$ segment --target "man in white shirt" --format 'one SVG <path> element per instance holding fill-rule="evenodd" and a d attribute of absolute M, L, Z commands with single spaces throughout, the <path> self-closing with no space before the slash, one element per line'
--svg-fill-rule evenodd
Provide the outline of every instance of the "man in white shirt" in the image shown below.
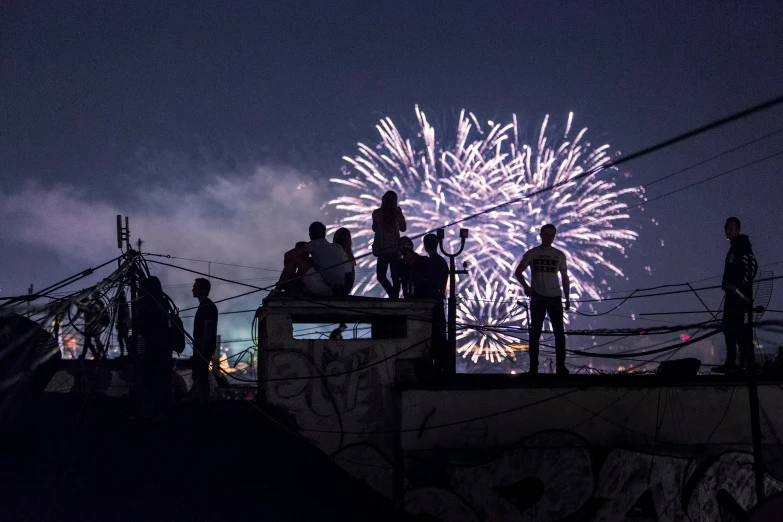
<path fill-rule="evenodd" d="M 569 373 L 565 365 L 565 339 L 563 317 L 562 295 L 565 294 L 565 309 L 570 309 L 570 283 L 567 270 L 566 254 L 552 246 L 556 233 L 555 225 L 547 224 L 540 229 L 541 245 L 528 250 L 524 255 L 515 272 L 516 277 L 522 285 L 525 293 L 530 299 L 530 337 L 529 342 L 530 374 L 538 374 L 539 342 L 544 320 L 548 313 L 555 337 L 557 374 L 564 375 Z M 526 283 L 524 273 L 529 265 L 531 272 L 531 284 Z M 558 272 L 562 280 L 562 291 L 558 277 Z"/>
<path fill-rule="evenodd" d="M 350 284 L 349 277 L 353 268 L 343 247 L 326 240 L 326 227 L 320 222 L 313 222 L 309 228 L 310 241 L 306 243 L 297 243 L 296 247 L 285 254 L 284 259 L 284 267 L 278 284 L 278 288 L 287 288 L 294 293 L 303 292 L 312 295 L 320 296 L 347 295 L 350 291 Z"/>

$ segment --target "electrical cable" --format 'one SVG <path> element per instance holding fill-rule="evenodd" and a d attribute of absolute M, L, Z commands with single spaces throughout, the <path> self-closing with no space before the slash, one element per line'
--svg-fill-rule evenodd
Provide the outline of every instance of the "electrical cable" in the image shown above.
<path fill-rule="evenodd" d="M 612 354 L 587 352 L 579 350 L 575 350 L 573 353 L 580 355 L 587 355 L 593 357 L 615 359 L 622 358 L 623 355 L 637 357 L 651 355 L 664 352 L 686 346 L 715 335 L 722 332 L 718 329 L 700 336 L 691 338 L 689 340 L 666 347 L 648 351 L 636 352 L 626 352 L 622 354 Z"/>
<path fill-rule="evenodd" d="M 562 186 L 611 168 L 615 168 L 620 165 L 690 138 L 704 133 L 724 125 L 783 103 L 783 95 L 706 124 L 674 137 L 636 152 L 615 160 L 610 160 L 599 166 L 565 180 L 547 186 L 518 198 L 494 205 L 485 209 L 444 225 L 440 228 L 446 228 L 463 223 L 467 221 L 515 203 L 528 199 L 533 196 L 550 191 Z M 371 255 L 371 251 L 357 256 L 353 259 L 330 266 L 317 271 L 318 273 L 353 262 L 358 259 Z M 431 230 L 410 237 L 413 241 L 431 232 Z M 296 277 L 292 280 L 300 279 L 306 275 Z M 254 286 L 257 292 L 263 290 Z M 208 262 L 210 261 L 197 260 L 201 262 Z"/>
<path fill-rule="evenodd" d="M 764 157 L 755 161 L 747 163 L 738 167 L 722 172 L 700 181 L 698 181 L 662 195 L 647 199 L 643 202 L 628 207 L 624 209 L 625 211 L 642 206 L 661 199 L 670 196 L 699 185 L 719 178 L 723 176 L 757 164 L 768 160 L 783 154 L 783 150 Z"/>
<path fill-rule="evenodd" d="M 285 298 L 292 299 L 329 308 L 336 309 L 341 311 L 362 314 L 366 316 L 385 317 L 385 314 L 376 313 L 366 309 L 339 305 L 334 304 L 329 302 L 328 298 L 313 296 L 314 297 L 286 294 Z M 233 282 L 237 284 L 256 289 L 249 292 L 214 302 L 216 303 L 239 297 L 260 291 L 268 291 L 275 286 L 264 288 L 258 287 L 244 283 L 235 282 L 228 279 L 211 276 L 211 277 L 229 282 Z M 151 263 L 163 265 L 204 276 L 209 275 L 198 271 L 158 261 L 151 261 Z M 408 320 L 423 322 L 431 324 L 432 320 L 421 319 L 414 317 L 408 317 Z M 196 306 L 180 310 L 182 311 L 188 311 L 199 308 Z M 345 297 L 350 299 L 350 296 Z"/>
<path fill-rule="evenodd" d="M 83 271 L 73 275 L 59 282 L 49 286 L 33 294 L 11 297 L 0 297 L 0 301 L 5 299 L 6 303 L 0 304 L 0 309 L 12 303 L 19 302 L 31 301 L 38 298 L 43 294 L 49 293 L 90 275 L 98 270 L 122 257 L 123 256 L 118 256 L 93 268 L 89 268 Z"/>
<path fill-rule="evenodd" d="M 38 500 L 34 503 L 32 508 L 25 520 L 30 521 L 40 506 L 44 511 L 44 516 L 48 509 L 47 504 L 44 498 L 44 493 L 54 477 L 57 473 L 62 464 L 62 454 L 60 454 L 51 471 L 44 481 L 44 487 L 40 489 Z M 83 399 L 73 427 L 70 431 L 72 439 L 77 434 L 75 429 L 81 421 L 87 404 L 92 394 L 92 391 L 98 379 L 93 379 L 88 390 Z M 96 373 L 100 372 L 101 365 L 104 360 L 108 350 L 104 350 L 98 359 L 96 367 Z M 113 312 L 110 318 L 110 324 L 107 335 L 110 337 L 114 318 Z M 106 346 L 108 347 L 108 338 Z"/>
<path fill-rule="evenodd" d="M 726 155 L 737 151 L 748 146 L 783 132 L 783 129 L 779 129 L 760 137 L 744 143 L 733 148 L 724 151 L 718 154 L 679 170 L 659 178 L 643 185 L 646 188 L 656 184 L 669 178 L 719 158 Z"/>
<path fill-rule="evenodd" d="M 281 271 L 279 269 L 275 269 L 243 265 L 221 262 L 207 260 L 195 259 L 164 254 L 158 254 L 145 252 L 143 255 L 166 258 L 171 259 L 176 259 L 220 265 L 258 270 L 275 272 L 279 273 Z"/>
<path fill-rule="evenodd" d="M 519 406 L 466 419 L 435 425 L 430 425 L 414 428 L 403 428 L 390 430 L 356 431 L 345 431 L 345 435 L 395 434 L 421 432 L 425 430 L 438 429 L 467 424 L 477 421 L 523 410 L 527 408 L 540 405 L 577 392 L 577 388 L 563 394 L 559 394 L 550 389 L 555 395 L 547 398 L 538 400 Z M 336 434 L 336 432 L 329 430 L 325 430 L 300 428 L 300 431 L 316 433 L 329 433 Z"/>
<path fill-rule="evenodd" d="M 284 381 L 309 380 L 319 379 L 344 375 L 363 370 L 377 365 L 399 356 L 426 342 L 431 341 L 429 337 L 391 355 L 373 362 L 373 363 L 342 372 L 337 372 L 326 375 L 320 375 L 304 377 L 277 378 L 267 379 L 241 379 L 231 374 L 218 366 L 219 371 L 224 373 L 231 378 L 241 382 L 250 382 L 254 383 Z M 188 332 L 181 328 L 180 331 L 185 335 L 186 341 L 191 347 L 194 354 L 203 358 L 208 362 L 201 353 L 193 348 L 194 339 Z M 290 352 L 290 350 L 266 350 L 267 353 L 280 351 L 285 352 Z M 162 309 L 163 305 L 155 301 Z M 176 326 L 179 327 L 176 323 L 172 323 Z"/>
<path fill-rule="evenodd" d="M 606 163 L 563 181 L 548 186 L 528 194 L 488 208 L 445 225 L 441 228 L 453 226 L 497 210 L 504 207 L 524 200 L 536 195 L 549 191 L 577 180 L 620 165 L 670 146 L 690 138 L 710 131 L 727 124 L 783 103 L 783 95 L 730 115 L 641 150 L 615 160 L 610 160 Z M 414 239 L 420 236 L 410 237 Z"/>

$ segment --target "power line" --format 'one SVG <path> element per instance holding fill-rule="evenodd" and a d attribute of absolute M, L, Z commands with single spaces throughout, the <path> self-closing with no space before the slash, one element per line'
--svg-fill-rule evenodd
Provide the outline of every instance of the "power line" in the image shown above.
<path fill-rule="evenodd" d="M 782 151 L 776 153 L 760 159 L 740 166 L 674 191 L 622 209 L 625 211 L 642 206 L 647 203 L 670 196 L 676 193 L 723 176 L 736 171 L 770 159 L 783 153 Z M 679 174 L 730 153 L 779 133 L 783 132 L 783 128 L 771 133 L 743 144 L 701 161 L 674 172 L 661 177 L 643 186 L 646 188 L 659 182 Z M 582 216 L 585 213 L 578 213 L 574 215 L 564 216 L 560 221 L 567 218 L 572 219 Z M 582 225 L 575 225 L 558 231 L 561 233 L 569 231 L 579 227 Z M 497 246 L 507 243 L 514 240 L 514 238 L 511 238 L 498 242 Z M 508 249 L 509 251 L 523 246 L 522 244 Z"/>
<path fill-rule="evenodd" d="M 217 314 L 222 315 L 238 314 L 245 313 L 254 313 L 258 310 L 256 309 L 250 309 L 246 310 L 241 310 L 224 312 L 220 312 Z M 195 314 L 190 316 L 180 316 L 181 319 L 190 318 L 195 318 Z"/>
<path fill-rule="evenodd" d="M 783 103 L 783 95 L 735 113 L 641 150 L 623 157 L 616 160 L 610 160 L 606 163 L 565 180 L 547 186 L 517 198 L 495 205 L 452 222 L 443 225 L 442 228 L 446 228 L 463 223 L 480 216 L 528 199 L 533 196 L 547 192 L 580 179 L 591 176 L 600 172 L 617 166 L 665 148 L 690 138 L 707 132 L 727 124 L 778 105 Z M 318 270 L 319 273 L 352 261 L 348 261 Z M 431 231 L 425 231 L 417 235 L 409 236 L 412 240 L 422 237 Z M 354 257 L 353 261 L 369 256 L 371 251 Z M 197 260 L 203 262 L 209 261 Z"/>
<path fill-rule="evenodd" d="M 443 226 L 444 228 L 459 224 L 504 207 L 524 200 L 536 195 L 549 191 L 577 180 L 620 165 L 670 146 L 690 138 L 710 131 L 727 124 L 783 103 L 783 95 L 735 113 L 669 139 L 613 161 L 611 160 L 604 164 L 567 179 L 532 192 L 526 195 L 488 208 L 450 223 Z M 410 237 L 414 239 L 421 236 Z"/>
<path fill-rule="evenodd" d="M 768 134 L 744 143 L 740 145 L 722 152 L 718 154 L 679 170 L 659 178 L 643 185 L 646 188 L 656 184 L 669 178 L 680 174 L 726 155 L 737 151 L 752 144 L 756 143 L 770 137 L 783 132 L 783 129 L 778 129 Z"/>
<path fill-rule="evenodd" d="M 15 302 L 31 301 L 40 297 L 45 294 L 52 292 L 90 275 L 101 268 L 121 258 L 123 256 L 118 256 L 95 267 L 87 269 L 71 276 L 30 295 L 25 295 L 13 297 L 2 297 L 0 300 L 5 300 L 7 303 L 0 304 L 0 308 L 4 307 Z"/>
<path fill-rule="evenodd" d="M 170 259 L 176 259 L 192 261 L 227 266 L 250 269 L 275 272 L 279 273 L 281 269 L 275 269 L 236 264 L 206 260 L 196 259 L 176 256 L 164 254 L 144 253 L 143 255 L 158 257 L 162 257 Z"/>
<path fill-rule="evenodd" d="M 595 353 L 576 350 L 572 353 L 579 355 L 586 355 L 598 358 L 622 359 L 624 355 L 636 357 L 651 355 L 664 352 L 686 346 L 715 335 L 722 332 L 719 328 L 715 330 L 697 337 L 693 337 L 688 340 L 674 345 L 653 350 L 638 352 L 626 352 L 622 354 Z"/>
<path fill-rule="evenodd" d="M 683 191 L 707 182 L 714 180 L 723 176 L 740 170 L 765 161 L 783 154 L 783 150 L 772 154 L 765 157 L 745 164 L 740 166 L 720 173 L 705 179 L 656 197 L 648 199 L 643 202 L 626 208 L 625 210 L 630 210 L 638 207 Z"/>

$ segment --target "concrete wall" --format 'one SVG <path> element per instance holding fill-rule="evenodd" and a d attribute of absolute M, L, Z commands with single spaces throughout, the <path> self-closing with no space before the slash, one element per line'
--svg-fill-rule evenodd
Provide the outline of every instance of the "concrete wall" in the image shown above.
<path fill-rule="evenodd" d="M 314 443 L 348 471 L 363 478 L 388 497 L 399 496 L 400 475 L 394 473 L 395 466 L 401 467 L 401 456 L 398 436 L 400 416 L 399 409 L 399 394 L 393 390 L 398 371 L 411 372 L 413 360 L 421 358 L 428 349 L 431 330 L 432 303 L 425 301 L 397 301 L 365 298 L 339 299 L 310 302 L 294 299 L 269 300 L 259 312 L 259 392 L 268 405 L 278 408 L 294 418 L 301 434 Z M 313 323 L 324 321 L 326 315 L 333 322 L 367 322 L 382 317 L 405 317 L 405 336 L 385 339 L 313 340 L 293 339 L 293 317 L 311 317 Z"/>
<path fill-rule="evenodd" d="M 707 443 L 720 445 L 747 444 L 751 441 L 748 389 L 740 383 L 730 386 L 709 386 L 607 387 L 595 386 L 584 389 L 563 387 L 553 388 L 487 389 L 436 389 L 406 390 L 402 396 L 402 446 L 405 451 L 438 448 L 477 448 L 510 446 L 523 438 L 543 430 L 564 430 L 577 435 L 591 445 L 636 447 L 702 445 Z M 776 385 L 760 385 L 759 389 L 763 439 L 779 444 L 783 428 L 783 391 Z"/>
<path fill-rule="evenodd" d="M 405 454 L 407 487 L 404 502 L 407 512 L 432 515 L 445 520 L 499 520 L 505 521 L 560 520 L 608 521 L 621 520 L 732 520 L 717 493 L 722 490 L 746 512 L 756 504 L 752 462 L 747 390 L 743 387 L 695 386 L 634 388 L 622 387 L 493 389 L 407 390 L 402 393 L 402 446 Z M 775 385 L 760 386 L 761 418 L 767 470 L 765 489 L 767 496 L 783 490 L 781 461 L 780 438 L 782 423 L 783 392 Z"/>
<path fill-rule="evenodd" d="M 411 361 L 424 356 L 429 339 L 431 304 L 371 299 L 313 302 L 273 300 L 260 309 L 259 391 L 269 406 L 287 414 L 300 433 L 334 458 L 335 462 L 382 493 L 401 502 L 409 513 L 430 515 L 444 521 L 623 520 L 731 520 L 731 503 L 748 512 L 755 504 L 747 389 L 741 384 L 704 379 L 677 386 L 641 377 L 615 385 L 596 385 L 608 381 L 571 378 L 532 385 L 508 380 L 482 387 L 468 377 L 445 388 L 412 381 Z M 293 317 L 313 317 L 312 323 L 329 312 L 342 314 L 344 322 L 367 322 L 368 315 L 407 316 L 405 337 L 335 341 L 293 339 Z M 780 450 L 783 427 L 783 390 L 767 383 L 759 388 L 765 457 L 767 495 L 783 490 L 783 454 Z M 643 387 L 628 383 L 647 382 Z"/>

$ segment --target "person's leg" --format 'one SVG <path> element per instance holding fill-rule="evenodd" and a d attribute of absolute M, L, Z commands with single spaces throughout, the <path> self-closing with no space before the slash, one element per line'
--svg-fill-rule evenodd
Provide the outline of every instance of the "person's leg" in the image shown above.
<path fill-rule="evenodd" d="M 140 375 L 142 380 L 140 399 L 141 403 L 139 418 L 145 420 L 151 419 L 154 413 L 156 405 L 156 380 L 154 355 L 151 348 L 149 344 L 145 347 L 145 351 L 139 357 L 142 370 Z"/>
<path fill-rule="evenodd" d="M 95 353 L 94 348 L 92 344 L 92 340 L 91 336 L 86 334 L 84 337 L 83 349 L 81 354 L 78 358 L 83 360 L 86 359 L 87 352 L 88 350 L 94 354 Z"/>
<path fill-rule="evenodd" d="M 377 261 L 376 273 L 378 281 L 384 289 L 389 297 L 393 295 L 393 287 L 387 277 L 387 272 L 389 265 L 389 258 L 388 254 L 378 254 Z"/>
<path fill-rule="evenodd" d="M 204 359 L 203 355 L 196 352 L 194 352 L 193 360 L 192 381 L 192 385 L 189 394 L 190 398 L 200 403 L 203 402 L 204 388 L 207 388 L 207 394 L 208 392 L 208 366 L 209 362 Z"/>
<path fill-rule="evenodd" d="M 561 300 L 558 296 L 546 300 L 547 309 L 554 334 L 555 339 L 556 363 L 558 373 L 568 373 L 565 364 L 565 338 L 564 329 L 563 308 Z"/>
<path fill-rule="evenodd" d="M 305 254 L 291 257 L 286 262 L 276 286 L 277 290 L 285 289 L 289 290 L 293 290 L 299 285 L 295 284 L 302 280 L 296 278 L 305 274 L 308 269 L 312 267 L 312 260 L 309 255 Z"/>
<path fill-rule="evenodd" d="M 392 254 L 389 258 L 389 265 L 391 274 L 392 286 L 392 290 L 391 299 L 398 299 L 399 297 L 401 287 L 400 276 L 400 271 L 399 266 L 400 260 L 396 254 Z"/>
<path fill-rule="evenodd" d="M 726 347 L 726 355 L 725 364 L 718 368 L 729 370 L 736 368 L 737 343 L 739 330 L 737 329 L 738 324 L 736 312 L 726 307 L 723 314 L 723 331 Z"/>
<path fill-rule="evenodd" d="M 118 333 L 117 337 L 118 343 L 120 350 L 120 357 L 125 356 L 126 352 L 126 345 L 127 331 L 122 330 L 118 330 Z"/>
<path fill-rule="evenodd" d="M 315 267 L 311 267 L 306 273 L 305 277 L 300 280 L 302 284 L 302 289 L 301 293 L 314 296 L 330 296 L 335 295 L 332 287 L 325 282 L 321 273 L 316 270 Z"/>
<path fill-rule="evenodd" d="M 160 401 L 158 414 L 164 416 L 168 415 L 171 407 L 172 393 L 172 387 L 173 361 L 170 353 L 167 352 L 163 354 L 160 366 L 161 370 L 160 379 Z"/>
<path fill-rule="evenodd" d="M 537 373 L 538 369 L 539 343 L 547 308 L 545 299 L 537 296 L 532 296 L 530 303 L 530 331 L 529 346 L 530 368 L 531 373 Z"/>

